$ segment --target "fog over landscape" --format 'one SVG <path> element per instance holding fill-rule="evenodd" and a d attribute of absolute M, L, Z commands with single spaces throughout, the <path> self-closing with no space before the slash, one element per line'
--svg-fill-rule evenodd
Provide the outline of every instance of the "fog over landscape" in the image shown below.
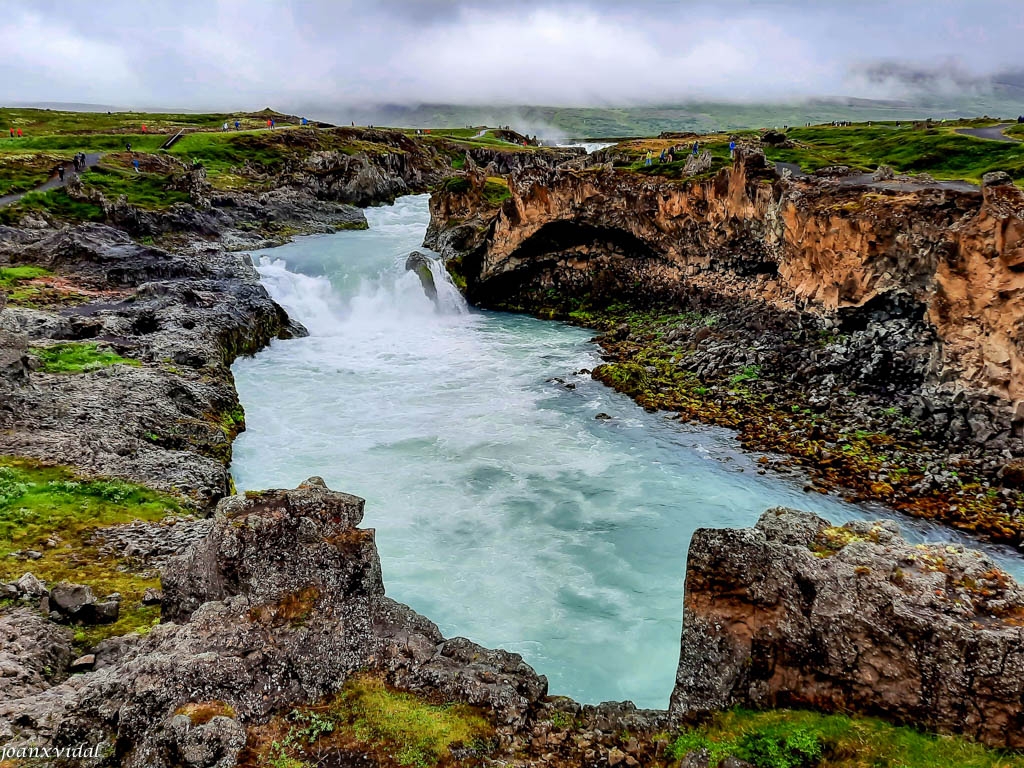
<path fill-rule="evenodd" d="M 525 0 L 508 2 L 381 0 L 377 2 L 190 0 L 174 3 L 36 1 L 7 7 L 0 28 L 0 101 L 5 103 L 66 102 L 166 108 L 253 108 L 270 104 L 285 111 L 378 103 L 541 104 L 592 106 L 678 103 L 693 100 L 764 102 L 813 98 L 915 99 L 923 95 L 983 96 L 996 90 L 1010 99 L 1024 95 L 1024 59 L 1019 42 L 1024 31 L 1024 10 L 1016 0 L 833 3 L 779 2 L 634 2 Z"/>

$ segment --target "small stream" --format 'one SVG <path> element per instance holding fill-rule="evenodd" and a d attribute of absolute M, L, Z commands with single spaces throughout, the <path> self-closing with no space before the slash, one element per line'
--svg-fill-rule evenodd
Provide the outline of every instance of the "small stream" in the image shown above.
<path fill-rule="evenodd" d="M 254 256 L 270 293 L 310 330 L 309 338 L 283 341 L 233 367 L 249 429 L 235 442 L 233 473 L 239 490 L 294 486 L 310 475 L 322 475 L 330 487 L 367 498 L 365 526 L 376 528 L 387 593 L 434 620 L 445 633 L 518 652 L 550 681 L 550 690 L 588 703 L 628 699 L 643 707 L 666 707 L 678 661 L 683 579 L 689 539 L 698 526 L 749 526 L 768 506 L 785 505 L 810 509 L 837 522 L 889 514 L 800 490 L 803 483 L 757 473 L 756 457 L 740 453 L 731 432 L 681 424 L 648 412 L 579 372 L 600 362 L 587 330 L 517 315 L 469 310 L 436 267 L 440 309 L 426 297 L 417 277 L 402 268 L 407 254 L 420 246 L 428 220 L 427 196 L 412 196 L 386 207 L 368 209 L 369 230 L 308 237 Z M 951 531 L 899 517 L 909 539 L 964 540 Z M 1008 551 L 992 550 L 1020 578 L 1023 560 Z"/>

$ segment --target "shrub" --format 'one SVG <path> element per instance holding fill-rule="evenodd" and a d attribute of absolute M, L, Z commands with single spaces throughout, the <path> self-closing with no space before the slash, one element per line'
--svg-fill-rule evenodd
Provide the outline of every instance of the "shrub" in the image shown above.
<path fill-rule="evenodd" d="M 739 756 L 752 763 L 758 768 L 813 768 L 819 764 L 822 753 L 822 745 L 820 737 L 808 728 L 799 726 L 771 725 L 759 730 L 744 734 L 739 741 L 737 751 Z"/>

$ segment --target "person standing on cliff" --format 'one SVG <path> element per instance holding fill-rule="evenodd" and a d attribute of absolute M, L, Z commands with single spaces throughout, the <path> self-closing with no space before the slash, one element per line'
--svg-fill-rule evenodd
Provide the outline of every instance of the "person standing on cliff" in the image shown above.
<path fill-rule="evenodd" d="M 234 126 L 236 131 L 239 130 L 240 126 L 240 121 L 236 119 L 234 122 Z"/>
<path fill-rule="evenodd" d="M 62 162 L 58 167 L 57 171 L 60 182 L 64 182 L 65 172 L 65 167 Z"/>
<path fill-rule="evenodd" d="M 140 173 L 140 165 L 139 160 L 138 158 L 134 158 L 132 163 L 135 171 L 136 173 Z"/>
<path fill-rule="evenodd" d="M 698 155 L 699 151 L 699 143 L 700 142 L 696 141 L 693 143 L 692 150 L 692 155 L 696 157 Z"/>
<path fill-rule="evenodd" d="M 20 138 L 23 136 L 22 129 L 19 127 L 17 130 L 17 137 Z"/>
<path fill-rule="evenodd" d="M 731 140 L 729 146 L 730 155 L 730 159 L 734 158 L 736 148 L 736 144 L 735 140 Z"/>

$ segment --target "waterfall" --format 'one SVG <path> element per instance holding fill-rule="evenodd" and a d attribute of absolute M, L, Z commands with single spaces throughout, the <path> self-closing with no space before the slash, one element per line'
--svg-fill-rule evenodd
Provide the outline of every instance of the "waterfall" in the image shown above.
<path fill-rule="evenodd" d="M 444 266 L 440 258 L 431 258 L 428 263 L 437 293 L 437 307 L 439 312 L 443 314 L 466 314 L 469 310 L 465 299 L 453 282 L 450 275 Z"/>

